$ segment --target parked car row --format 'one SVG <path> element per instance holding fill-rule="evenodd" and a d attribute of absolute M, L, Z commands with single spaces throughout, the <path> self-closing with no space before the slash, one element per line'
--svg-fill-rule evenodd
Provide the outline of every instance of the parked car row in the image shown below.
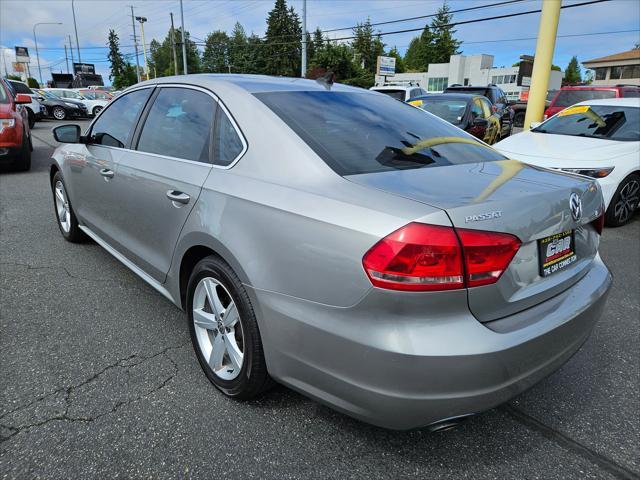
<path fill-rule="evenodd" d="M 0 77 L 0 164 L 9 165 L 18 170 L 29 170 L 31 166 L 31 158 L 32 146 L 28 107 L 32 103 L 32 99 L 29 95 L 15 92 L 7 81 Z"/>

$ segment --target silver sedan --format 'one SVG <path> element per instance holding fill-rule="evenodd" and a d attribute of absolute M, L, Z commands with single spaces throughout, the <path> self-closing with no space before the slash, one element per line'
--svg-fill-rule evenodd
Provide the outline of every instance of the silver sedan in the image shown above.
<path fill-rule="evenodd" d="M 232 75 L 194 75 L 164 78 L 138 84 L 115 98 L 83 133 L 74 124 L 55 128 L 54 137 L 63 144 L 53 154 L 51 181 L 56 218 L 62 235 L 71 242 L 92 238 L 187 314 L 194 350 L 205 374 L 222 393 L 243 400 L 265 392 L 274 380 L 366 422 L 397 430 L 427 426 L 434 430 L 449 427 L 465 417 L 499 405 L 557 369 L 583 344 L 601 313 L 612 279 L 597 252 L 603 221 L 603 198 L 597 182 L 580 176 L 552 172 L 510 160 L 464 132 L 430 114 L 380 94 L 324 81 Z"/>

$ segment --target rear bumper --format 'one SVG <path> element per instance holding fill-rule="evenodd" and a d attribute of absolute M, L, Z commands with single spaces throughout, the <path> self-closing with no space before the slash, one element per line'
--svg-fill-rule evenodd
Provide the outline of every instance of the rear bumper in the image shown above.
<path fill-rule="evenodd" d="M 497 406 L 530 387 L 565 363 L 586 340 L 603 309 L 612 280 L 606 267 L 597 256 L 588 273 L 568 290 L 545 302 L 522 312 L 487 324 L 480 323 L 468 311 L 465 290 L 412 295 L 373 289 L 357 305 L 347 308 L 335 308 L 273 293 L 249 289 L 258 313 L 269 372 L 276 380 L 351 416 L 385 428 L 404 429 L 422 427 L 447 418 L 477 413 Z"/>

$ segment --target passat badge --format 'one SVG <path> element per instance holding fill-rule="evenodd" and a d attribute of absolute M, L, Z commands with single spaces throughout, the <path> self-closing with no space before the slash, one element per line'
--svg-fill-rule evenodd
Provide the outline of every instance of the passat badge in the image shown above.
<path fill-rule="evenodd" d="M 496 218 L 500 218 L 502 215 L 502 211 L 493 211 L 491 212 L 483 213 L 479 214 L 471 215 L 465 217 L 465 223 L 488 220 Z"/>
<path fill-rule="evenodd" d="M 570 195 L 569 204 L 572 217 L 574 221 L 579 221 L 582 216 L 582 205 L 580 197 L 575 192 Z"/>

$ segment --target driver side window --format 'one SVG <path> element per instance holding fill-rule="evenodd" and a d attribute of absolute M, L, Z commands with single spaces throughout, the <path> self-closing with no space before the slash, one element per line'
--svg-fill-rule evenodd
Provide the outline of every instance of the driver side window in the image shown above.
<path fill-rule="evenodd" d="M 91 131 L 91 143 L 101 145 L 122 148 L 126 148 L 129 144 L 138 117 L 151 93 L 151 87 L 131 92 L 114 99 L 107 109 L 105 110 L 94 124 Z"/>

